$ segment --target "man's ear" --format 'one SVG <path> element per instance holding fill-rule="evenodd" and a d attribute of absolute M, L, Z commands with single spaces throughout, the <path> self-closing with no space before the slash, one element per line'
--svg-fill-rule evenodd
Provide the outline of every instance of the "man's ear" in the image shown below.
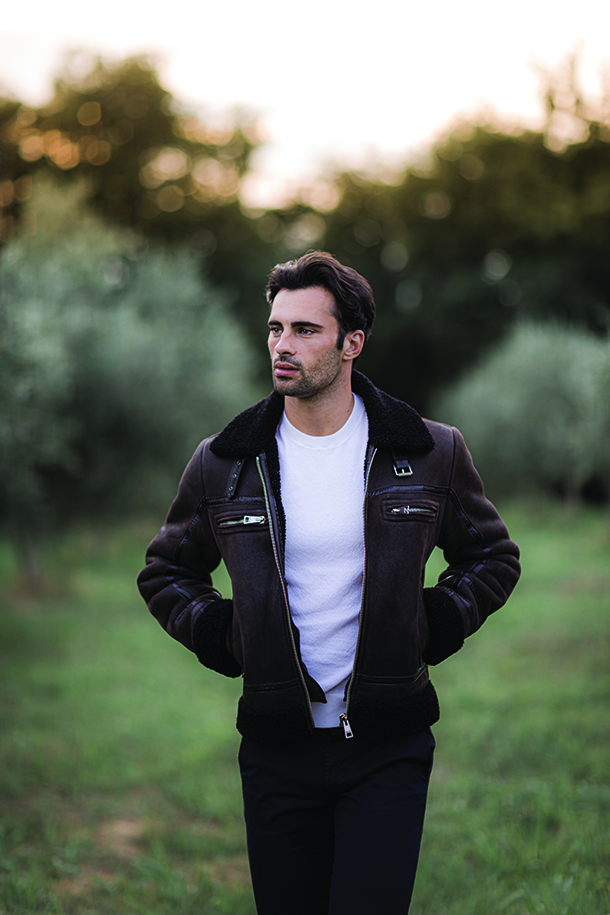
<path fill-rule="evenodd" d="M 360 354 L 365 342 L 365 333 L 361 330 L 355 330 L 345 335 L 343 346 L 343 358 L 347 360 L 355 360 Z"/>

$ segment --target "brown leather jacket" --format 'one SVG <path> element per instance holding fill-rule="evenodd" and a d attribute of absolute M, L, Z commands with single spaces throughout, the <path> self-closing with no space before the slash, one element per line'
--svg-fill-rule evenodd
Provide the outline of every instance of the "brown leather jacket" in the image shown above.
<path fill-rule="evenodd" d="M 460 432 L 447 426 L 423 420 L 410 406 L 385 394 L 359 373 L 354 371 L 353 390 L 363 398 L 369 420 L 369 442 L 364 472 L 366 481 L 363 514 L 365 537 L 364 585 L 354 669 L 347 688 L 347 714 L 355 735 L 399 735 L 423 729 L 439 719 L 438 701 L 427 668 L 455 653 L 487 617 L 504 604 L 520 576 L 519 551 L 493 505 L 488 501 Z M 284 518 L 280 495 L 280 470 L 275 434 L 283 409 L 283 397 L 274 394 L 237 416 L 221 433 L 202 442 L 187 466 L 165 524 L 148 548 L 145 567 L 137 581 L 151 612 L 169 633 L 197 655 L 203 664 L 228 676 L 244 675 L 243 695 L 239 702 L 237 728 L 243 735 L 267 743 L 305 738 L 312 730 L 311 701 L 325 701 L 321 687 L 309 676 L 299 653 L 299 634 L 291 619 L 283 572 Z M 435 587 L 423 589 L 424 566 L 434 547 L 440 546 L 448 564 Z M 223 559 L 233 585 L 233 600 L 225 600 L 213 587 L 210 574 Z"/>

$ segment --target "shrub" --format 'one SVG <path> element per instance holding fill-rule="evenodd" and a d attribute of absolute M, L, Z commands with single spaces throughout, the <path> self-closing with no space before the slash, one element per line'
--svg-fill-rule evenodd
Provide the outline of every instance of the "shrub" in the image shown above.
<path fill-rule="evenodd" d="M 607 490 L 610 480 L 610 346 L 607 340 L 597 338 L 581 330 L 553 323 L 524 322 L 483 362 L 437 400 L 435 415 L 458 426 L 464 434 L 480 471 L 489 488 L 498 493 L 526 492 L 538 488 L 558 488 L 573 498 L 585 483 L 595 478 L 603 481 Z"/>
<path fill-rule="evenodd" d="M 110 226 L 87 208 L 85 184 L 61 190 L 47 180 L 37 182 L 28 218 L 31 232 L 4 246 L 0 258 L 0 518 L 27 556 L 39 553 L 35 544 L 45 532 L 86 514 L 116 511 L 124 513 L 165 503 L 179 473 L 199 440 L 217 429 L 252 397 L 248 382 L 251 352 L 239 328 L 229 317 L 221 299 L 202 279 L 195 261 L 186 248 L 149 248 L 136 236 Z"/>

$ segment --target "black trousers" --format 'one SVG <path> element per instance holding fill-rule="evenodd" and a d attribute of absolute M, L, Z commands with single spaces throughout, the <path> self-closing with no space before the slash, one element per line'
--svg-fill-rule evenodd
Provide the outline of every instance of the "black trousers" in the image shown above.
<path fill-rule="evenodd" d="M 270 748 L 243 738 L 239 753 L 250 865 L 258 915 L 407 915 L 412 894 L 420 846 L 429 779 L 435 743 L 430 730 L 397 739 L 386 740 L 346 739 L 341 729 L 319 729 L 307 743 Z"/>

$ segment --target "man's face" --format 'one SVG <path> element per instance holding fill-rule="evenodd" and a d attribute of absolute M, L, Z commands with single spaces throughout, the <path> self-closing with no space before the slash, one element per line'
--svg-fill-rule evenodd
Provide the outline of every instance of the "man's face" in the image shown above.
<path fill-rule="evenodd" d="M 295 290 L 281 289 L 274 299 L 269 320 L 269 349 L 271 357 L 274 387 L 278 392 L 287 396 L 302 398 L 314 397 L 336 385 L 343 371 L 349 370 L 351 360 L 345 359 L 344 354 L 349 345 L 347 337 L 342 348 L 337 350 L 337 342 L 339 331 L 338 323 L 333 314 L 334 299 L 331 293 L 319 286 Z"/>

